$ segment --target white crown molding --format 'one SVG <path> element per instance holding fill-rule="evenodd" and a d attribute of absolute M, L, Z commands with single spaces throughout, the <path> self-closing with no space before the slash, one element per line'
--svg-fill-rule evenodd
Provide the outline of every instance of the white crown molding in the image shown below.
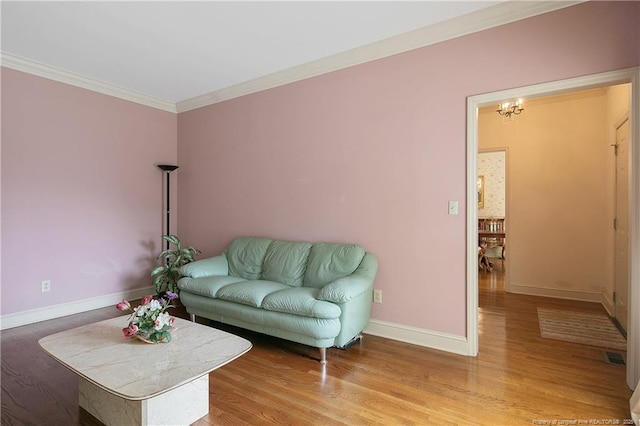
<path fill-rule="evenodd" d="M 576 1 L 552 1 L 534 2 L 506 1 L 495 6 L 443 22 L 422 28 L 377 42 L 264 76 L 215 91 L 178 102 L 176 106 L 178 113 L 184 112 L 242 96 L 335 71 L 448 40 L 571 6 L 585 2 L 583 0 Z"/>
<path fill-rule="evenodd" d="M 62 69 L 6 52 L 2 52 L 0 57 L 1 61 L 1 66 L 34 75 L 100 93 L 173 113 L 177 112 L 175 103 L 162 99 L 144 94 L 125 88 Z"/>
<path fill-rule="evenodd" d="M 353 49 L 218 90 L 175 103 L 115 85 L 6 52 L 0 52 L 1 66 L 68 84 L 173 113 L 180 113 L 313 77 L 430 45 L 513 22 L 579 4 L 586 0 L 553 1 L 506 1 L 489 8 L 482 9 L 476 12 L 409 32 L 374 43 Z"/>
<path fill-rule="evenodd" d="M 0 330 L 3 330 L 70 315 L 110 306 L 114 306 L 124 299 L 131 300 L 138 299 L 146 295 L 155 293 L 155 287 L 146 287 L 138 289 L 101 296 L 49 306 L 0 316 Z"/>

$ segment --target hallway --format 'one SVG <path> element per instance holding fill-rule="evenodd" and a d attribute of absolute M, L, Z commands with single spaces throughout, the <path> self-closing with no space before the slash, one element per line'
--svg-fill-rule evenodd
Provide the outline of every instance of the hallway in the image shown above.
<path fill-rule="evenodd" d="M 523 392 L 513 399 L 527 399 L 526 395 L 536 394 L 535 402 L 530 401 L 530 409 L 537 409 L 541 414 L 541 420 L 592 420 L 595 406 L 603 406 L 602 413 L 617 412 L 620 422 L 629 418 L 628 398 L 632 395 L 625 383 L 625 366 L 606 363 L 603 348 L 541 338 L 538 321 L 537 307 L 580 312 L 606 314 L 604 307 L 598 303 L 577 301 L 508 293 L 504 293 L 504 277 L 507 260 L 492 259 L 494 266 L 493 272 L 480 271 L 478 280 L 479 292 L 479 360 L 496 360 L 496 383 L 501 383 L 504 388 L 513 380 L 522 380 L 513 390 L 519 389 Z M 555 412 L 566 414 L 556 417 L 549 415 Z M 576 418 L 567 418 L 566 412 L 571 412 Z M 611 417 L 607 415 L 599 420 Z M 589 411 L 593 415 L 586 416 Z"/>

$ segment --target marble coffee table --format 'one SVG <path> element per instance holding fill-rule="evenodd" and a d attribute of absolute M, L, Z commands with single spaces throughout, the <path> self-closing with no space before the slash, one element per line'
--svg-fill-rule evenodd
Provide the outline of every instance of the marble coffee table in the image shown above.
<path fill-rule="evenodd" d="M 51 356 L 79 376 L 79 405 L 106 425 L 137 425 L 190 424 L 209 413 L 209 373 L 246 353 L 253 346 L 247 340 L 226 332 L 192 322 L 177 318 L 175 324 L 177 328 L 170 343 L 147 344 L 135 339 L 124 339 L 121 329 L 127 326 L 128 315 L 83 326 L 48 336 L 39 340 L 40 346 Z"/>

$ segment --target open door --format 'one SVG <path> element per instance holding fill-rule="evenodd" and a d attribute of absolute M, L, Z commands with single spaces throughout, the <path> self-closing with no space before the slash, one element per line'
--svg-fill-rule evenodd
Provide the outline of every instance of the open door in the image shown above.
<path fill-rule="evenodd" d="M 616 128 L 615 159 L 615 213 L 614 226 L 615 230 L 614 291 L 613 297 L 614 301 L 614 317 L 626 334 L 628 317 L 629 271 L 629 191 L 629 120 L 625 119 L 621 125 Z"/>

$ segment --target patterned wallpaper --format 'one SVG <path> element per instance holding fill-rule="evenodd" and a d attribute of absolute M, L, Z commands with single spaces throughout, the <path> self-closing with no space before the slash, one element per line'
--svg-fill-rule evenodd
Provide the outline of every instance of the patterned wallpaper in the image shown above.
<path fill-rule="evenodd" d="M 494 151 L 492 152 L 481 152 L 478 156 L 478 176 L 484 176 L 485 195 L 484 204 L 484 208 L 478 208 L 478 218 L 505 217 L 505 186 L 506 164 L 506 158 L 505 151 Z"/>

